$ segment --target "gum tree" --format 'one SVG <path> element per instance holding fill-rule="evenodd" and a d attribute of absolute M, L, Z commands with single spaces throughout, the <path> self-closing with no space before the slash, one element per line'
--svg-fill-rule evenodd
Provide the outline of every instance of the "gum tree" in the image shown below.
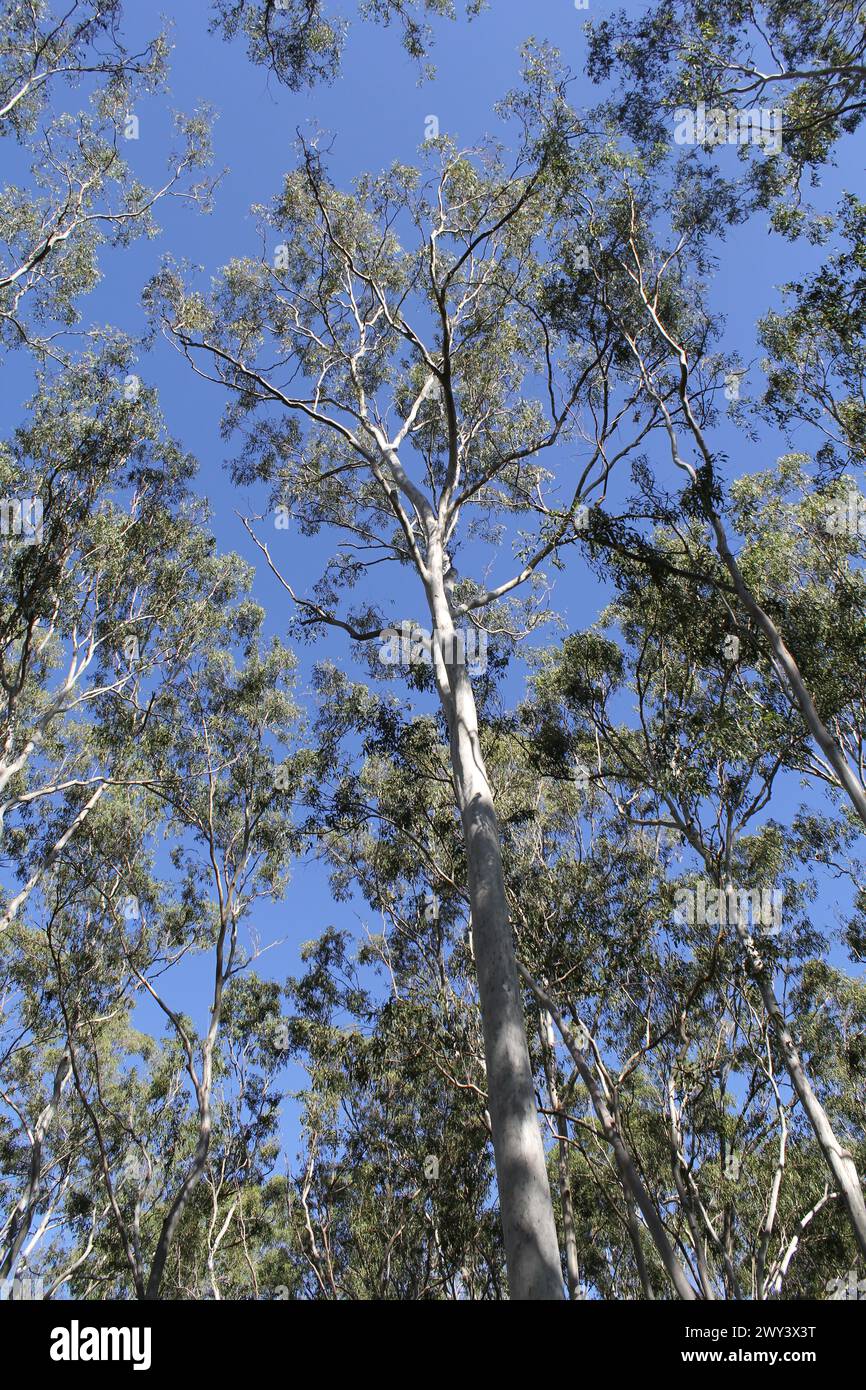
<path fill-rule="evenodd" d="M 168 169 L 163 184 L 150 189 L 135 176 L 127 157 L 140 133 L 134 105 L 149 94 L 165 89 L 167 36 L 160 32 L 135 53 L 128 50 L 122 34 L 122 9 L 118 0 L 75 0 L 57 10 L 42 1 L 10 6 L 0 21 L 0 139 L 8 143 L 10 176 L 0 191 L 0 344 L 7 349 L 28 345 L 42 358 L 69 359 L 63 336 L 80 321 L 79 301 L 100 279 L 99 251 L 104 245 L 125 248 L 137 237 L 155 235 L 154 212 L 166 197 L 206 206 L 213 181 L 193 176 L 209 159 L 207 119 L 203 113 L 177 118 L 178 149 L 167 152 Z M 16 183 L 17 165 L 30 162 L 26 182 Z"/>
<path fill-rule="evenodd" d="M 671 142 L 675 109 L 694 108 L 698 102 L 726 112 L 772 108 L 780 111 L 784 142 L 781 152 L 766 153 L 754 147 L 741 150 L 749 167 L 738 193 L 746 202 L 771 207 L 774 226 L 786 235 L 798 235 L 806 224 L 808 209 L 803 200 L 804 185 L 817 186 L 821 167 L 833 161 L 837 142 L 860 127 L 866 108 L 866 29 L 859 0 L 773 0 L 769 3 L 735 3 L 721 7 L 699 0 L 661 0 L 635 16 L 624 10 L 586 24 L 589 43 L 587 73 L 596 84 L 613 86 L 614 94 L 604 105 L 620 129 L 643 150 Z"/>
<path fill-rule="evenodd" d="M 116 340 L 46 380 L 27 420 L 0 449 L 0 483 L 6 495 L 38 506 L 39 525 L 29 534 L 5 535 L 0 543 L 0 825 L 21 886 L 2 905 L 0 933 L 4 932 L 112 783 L 125 780 L 125 760 L 147 718 L 147 704 L 156 688 L 170 689 L 199 636 L 194 623 L 215 595 L 232 592 L 231 562 L 217 559 L 203 526 L 204 510 L 188 490 L 194 463 L 166 434 L 152 391 L 142 385 L 130 400 L 123 386 L 130 362 L 129 344 Z"/>
<path fill-rule="evenodd" d="M 359 643 L 379 641 L 389 628 L 376 595 L 373 567 L 386 561 L 413 572 L 430 623 L 436 691 L 449 728 L 451 765 L 464 832 L 497 1168 L 512 1296 L 561 1297 L 561 1281 L 542 1145 L 538 1129 L 502 871 L 499 827 L 480 746 L 476 706 L 465 662 L 465 626 L 519 631 L 537 621 L 544 563 L 573 541 L 590 503 L 603 496 L 610 471 L 636 442 L 619 428 L 628 418 L 628 394 L 615 398 L 608 384 L 611 355 L 603 298 L 586 310 L 582 348 L 576 351 L 553 328 L 544 302 L 544 267 L 560 204 L 555 175 L 563 146 L 562 129 L 526 127 L 521 155 L 511 169 L 495 151 L 459 153 L 441 140 L 428 151 L 439 167 L 429 179 L 400 166 L 344 195 L 330 183 L 317 150 L 308 148 L 270 211 L 262 211 L 263 258 L 232 262 L 211 298 L 190 290 L 169 266 L 149 295 L 168 335 L 198 373 L 234 393 L 225 428 L 246 430 L 250 439 L 234 472 L 239 483 L 263 477 L 273 484 L 272 502 L 309 532 L 337 530 L 341 546 L 312 595 L 298 594 L 248 517 L 247 525 L 308 632 L 333 624 Z M 514 569 L 488 586 L 475 545 L 495 561 L 510 522 L 517 525 Z M 338 592 L 365 580 L 362 601 L 344 617 L 337 611 Z"/>
<path fill-rule="evenodd" d="M 85 1284 L 97 1275 L 141 1298 L 158 1299 L 168 1260 L 183 1235 L 188 1212 L 194 1233 L 204 1219 L 205 1184 L 221 1225 L 235 1218 L 240 1184 L 259 1174 L 260 1150 L 275 1129 L 278 1099 L 271 1086 L 280 1058 L 273 1046 L 245 1056 L 237 1033 L 238 1017 L 266 1032 L 256 1015 L 255 992 L 242 977 L 260 952 L 253 916 L 263 901 L 284 896 L 288 869 L 297 840 L 287 805 L 304 764 L 293 756 L 297 712 L 287 689 L 293 659 L 279 643 L 261 644 L 262 609 L 243 599 L 223 609 L 217 595 L 208 614 L 199 614 L 199 644 L 181 657 L 182 675 L 152 692 L 142 724 L 128 711 L 137 776 L 109 792 L 68 847 L 14 935 L 9 997 L 6 1002 L 7 1074 L 19 1092 L 26 1091 L 26 1063 L 34 1044 L 59 1058 L 50 1103 L 55 1114 L 65 1086 L 77 1133 L 83 1124 L 89 1142 L 74 1169 L 75 1186 L 58 1204 L 71 1233 L 83 1214 L 75 1194 L 84 1192 L 94 1225 L 80 1244 L 62 1252 L 63 1264 L 72 1260 Z M 210 995 L 201 1029 L 177 999 L 172 974 L 180 962 L 199 955 L 210 975 Z M 29 1176 L 11 1223 L 10 1259 L 14 1267 L 30 1225 L 45 1211 Z M 50 1199 L 64 1154 L 30 1142 L 30 1166 Z M 139 1033 L 132 1015 L 137 999 L 148 999 L 165 1020 L 167 1042 Z M 9 1167 L 20 1170 L 27 1151 L 26 1108 L 14 1105 L 11 1089 L 4 1099 L 20 1130 Z M 173 876 L 165 880 L 158 859 L 166 838 Z M 213 1228 L 204 1241 L 212 1263 L 218 1250 Z M 225 1048 L 219 1043 L 224 1010 L 231 1021 Z M 283 791 L 275 791 L 275 760 L 280 760 Z"/>
<path fill-rule="evenodd" d="M 573 728 L 583 735 L 583 756 L 592 760 L 592 780 L 605 789 L 618 813 L 641 830 L 675 835 L 691 852 L 722 900 L 708 917 L 718 936 L 703 947 L 731 973 L 730 943 L 737 943 L 750 984 L 758 992 L 778 1060 L 812 1129 L 861 1251 L 866 1230 L 857 1151 L 859 1126 L 834 1115 L 834 1090 L 823 1081 L 820 1054 L 808 1058 L 796 1034 L 812 1032 L 807 1020 L 786 1015 L 796 979 L 806 999 L 815 959 L 825 948 L 824 936 L 811 934 L 797 916 L 797 861 L 820 862 L 820 839 L 848 848 L 855 838 L 843 815 L 817 819 L 801 839 L 766 820 L 785 773 L 810 772 L 816 760 L 803 722 L 792 717 L 756 630 L 735 611 L 736 591 L 726 585 L 719 560 L 715 572 L 698 530 L 661 537 L 654 583 L 646 585 L 643 556 L 614 560 L 611 570 L 622 596 L 606 617 L 626 638 L 625 652 L 596 634 L 571 638 L 540 684 L 553 709 L 580 711 Z M 839 586 L 837 565 L 845 571 L 847 540 L 831 557 L 813 527 L 827 500 L 783 501 L 787 492 L 796 493 L 795 479 L 785 474 L 742 480 L 735 486 L 731 525 L 749 537 L 741 561 L 757 590 L 780 591 L 812 631 L 812 644 L 820 644 L 823 631 L 844 631 L 848 624 L 846 587 L 858 592 L 863 584 L 856 569 Z M 769 935 L 741 909 L 738 889 L 785 881 L 792 885 L 779 931 Z M 840 654 L 830 678 L 837 701 L 859 711 L 858 655 L 849 664 Z M 635 727 L 622 726 L 612 713 L 619 689 L 633 692 Z M 699 605 L 704 614 L 704 637 L 696 639 L 692 614 Z M 820 764 L 817 775 L 839 794 Z M 555 723 L 548 732 L 556 745 Z"/>

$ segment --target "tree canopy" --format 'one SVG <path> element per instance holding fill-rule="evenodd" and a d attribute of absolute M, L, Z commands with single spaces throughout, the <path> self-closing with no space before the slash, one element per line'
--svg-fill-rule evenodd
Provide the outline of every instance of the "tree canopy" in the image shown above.
<path fill-rule="evenodd" d="M 862 146 L 866 20 L 854 2 L 715 6 L 674 0 L 587 20 L 579 75 L 548 34 L 527 39 L 491 109 L 424 121 L 385 158 L 345 172 L 340 132 L 293 118 L 331 84 L 365 82 L 380 50 L 434 88 L 471 36 L 514 15 L 505 0 L 367 0 L 346 14 L 318 0 L 217 0 L 174 38 L 116 0 L 38 0 L 0 17 L 0 370 L 6 409 L 0 451 L 0 1276 L 3 1295 L 102 1301 L 818 1300 L 859 1297 L 866 1280 L 866 696 L 866 209 L 847 175 Z M 263 90 L 279 117 L 266 152 L 256 149 L 254 206 L 240 208 L 222 149 L 249 145 L 241 106 Z M 226 145 L 213 103 L 188 89 L 189 33 L 235 83 Z M 186 110 L 174 110 L 176 63 Z"/>

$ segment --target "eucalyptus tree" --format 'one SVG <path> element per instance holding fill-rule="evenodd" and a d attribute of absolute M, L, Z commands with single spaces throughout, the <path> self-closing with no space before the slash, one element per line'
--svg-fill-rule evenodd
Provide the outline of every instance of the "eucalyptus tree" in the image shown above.
<path fill-rule="evenodd" d="M 806 173 L 816 186 L 822 166 L 833 162 L 837 141 L 860 127 L 866 107 L 866 29 L 859 0 L 832 0 L 828 5 L 812 0 L 772 0 L 768 3 L 735 3 L 722 8 L 697 0 L 660 0 L 636 15 L 623 10 L 586 24 L 589 42 L 587 69 L 592 81 L 615 90 L 605 104 L 620 129 L 642 149 L 670 143 L 683 116 L 695 115 L 700 103 L 706 113 L 702 129 L 693 123 L 692 145 L 711 150 L 719 143 L 739 143 L 741 157 L 751 162 L 746 181 L 761 205 L 772 205 L 775 228 L 796 236 L 806 223 L 806 210 L 799 199 L 786 196 L 792 189 L 801 193 Z M 773 135 L 753 120 L 773 113 Z"/>
<path fill-rule="evenodd" d="M 810 931 L 796 913 L 797 879 L 790 877 L 798 856 L 815 861 L 815 834 L 787 847 L 780 827 L 761 823 L 784 771 L 807 772 L 812 758 L 806 727 L 791 718 L 755 632 L 736 613 L 723 581 L 701 579 L 712 570 L 701 535 L 672 531 L 659 550 L 668 567 L 646 587 L 641 560 L 621 559 L 613 566 L 622 595 L 609 617 L 622 630 L 633 655 L 593 634 L 566 644 L 565 659 L 553 668 L 547 688 L 550 698 L 574 702 L 599 784 L 606 787 L 620 813 L 639 827 L 661 827 L 694 851 L 717 901 L 700 920 L 715 938 L 711 952 L 728 954 L 738 942 L 748 978 L 760 996 L 778 1053 L 845 1205 L 858 1245 L 863 1248 L 863 1200 L 858 1171 L 858 1126 L 843 1109 L 834 1120 L 835 1087 L 824 1080 L 819 1055 L 806 1064 L 794 1033 L 812 1034 L 803 1018 L 794 1023 L 785 1014 L 798 990 L 805 1007 L 812 993 L 805 983 L 826 946 L 823 934 Z M 807 522 L 821 504 L 812 498 L 780 515 L 771 478 L 742 480 L 733 490 L 742 513 L 734 517 L 752 539 L 742 562 L 758 587 L 763 567 L 784 593 L 795 569 L 801 613 L 819 613 L 829 632 L 843 602 L 820 536 L 816 542 Z M 763 907 L 743 909 L 739 893 L 769 886 L 787 894 L 785 929 Z M 614 714 L 616 692 L 623 686 L 633 691 L 638 717 L 635 727 L 621 726 Z M 839 655 L 833 677 L 836 689 L 857 687 L 856 674 Z M 707 614 L 701 639 L 696 638 L 692 612 L 699 601 Z M 852 980 L 841 982 L 843 995 L 859 986 Z M 842 844 L 851 842 L 850 829 L 843 820 Z"/>
<path fill-rule="evenodd" d="M 117 1242 L 127 1282 L 137 1297 L 158 1298 L 166 1266 L 189 1206 L 201 1206 L 203 1176 L 225 1193 L 238 1184 L 275 1126 L 278 1095 L 270 1085 L 279 1060 L 271 1048 L 269 1075 L 255 1077 L 237 1047 L 220 1057 L 217 1044 L 226 999 L 236 978 L 262 950 L 253 922 L 260 902 L 281 898 L 296 838 L 287 799 L 304 763 L 292 761 L 298 715 L 286 688 L 293 661 L 279 643 L 260 649 L 261 610 L 244 600 L 220 614 L 217 628 L 203 627 L 204 641 L 183 657 L 183 678 L 156 688 L 148 703 L 147 720 L 135 730 L 140 768 L 136 781 L 112 789 L 67 849 L 15 934 L 23 957 L 40 962 L 38 1001 L 24 991 L 17 1018 L 31 1021 L 37 1001 L 41 1029 L 50 1018 L 69 1084 L 86 1119 L 97 1191 L 109 1214 L 95 1234 L 95 1249 Z M 212 974 L 212 996 L 202 1030 L 172 999 L 172 970 L 184 958 L 204 954 Z M 146 999 L 161 1012 L 171 1040 L 167 1050 L 135 1029 L 133 1005 Z M 163 881 L 155 855 L 162 835 L 170 836 L 173 879 Z M 29 1042 L 20 1030 L 13 1050 L 23 1058 Z M 123 1068 L 114 1051 L 143 1061 Z M 81 1279 L 89 1278 L 88 1261 L 82 1261 Z"/>
<path fill-rule="evenodd" d="M 333 12 L 322 0 L 212 0 L 211 29 L 230 42 L 239 37 L 246 39 L 249 60 L 268 69 L 282 83 L 294 91 L 320 80 L 332 80 L 338 75 L 349 21 Z M 362 18 L 399 28 L 405 52 L 419 63 L 427 57 L 433 42 L 431 18 L 456 18 L 459 6 L 451 0 L 359 0 L 357 8 Z M 485 0 L 465 0 L 464 12 L 469 20 L 485 7 Z"/>
<path fill-rule="evenodd" d="M 447 731 L 422 714 L 407 720 L 391 700 L 351 684 L 337 672 L 323 667 L 318 688 L 325 705 L 317 727 L 327 765 L 341 770 L 337 789 L 317 802 L 315 820 L 340 892 L 356 884 L 371 908 L 383 916 L 382 944 L 374 943 L 392 988 L 390 1007 L 397 1016 L 422 1000 L 442 1022 L 427 1029 L 429 1058 L 444 1078 L 470 1095 L 487 1123 L 488 1081 L 481 1048 L 473 1026 L 475 993 L 473 960 L 467 949 L 463 846 L 456 832 L 447 757 Z M 539 790 L 536 769 L 498 708 L 495 693 L 502 673 L 489 668 L 478 681 L 482 746 L 501 814 L 506 887 L 521 957 L 546 977 L 583 980 L 590 996 L 597 980 L 604 1027 L 621 1027 L 608 977 L 624 958 L 634 962 L 633 918 L 646 908 L 622 844 L 601 840 L 589 850 L 583 845 L 574 795 L 557 798 Z M 662 1289 L 669 1275 L 680 1296 L 693 1299 L 696 1293 L 674 1251 L 654 1188 L 636 1159 L 615 1100 L 616 1118 L 610 1112 L 608 1078 L 599 1053 L 600 1082 L 580 1055 L 571 1078 L 562 1081 L 543 1015 L 530 1049 L 538 1094 L 552 1097 L 538 1102 L 555 1143 L 560 1235 L 571 1298 L 594 1282 L 605 1297 L 621 1285 L 624 1268 L 636 1268 L 635 1287 Z M 631 1252 L 617 1257 L 612 1283 L 601 1277 L 601 1267 L 577 1236 L 570 1150 L 580 1151 L 583 1206 L 594 1183 L 614 1232 L 622 1233 Z M 334 739 L 362 739 L 363 764 L 357 773 L 340 757 Z M 586 1083 L 592 1118 L 572 1123 L 567 1104 Z M 646 1221 L 652 1253 L 645 1254 L 637 1206 Z M 610 893 L 613 880 L 622 880 L 621 894 Z M 423 666 L 415 672 L 423 690 Z"/>
<path fill-rule="evenodd" d="M 6 851 L 23 885 L 3 902 L 0 931 L 5 930 L 112 783 L 129 775 L 124 766 L 137 732 L 147 719 L 147 704 L 161 681 L 171 687 L 191 650 L 213 626 L 207 607 L 237 587 L 231 560 L 219 560 L 203 527 L 205 513 L 188 488 L 195 464 L 167 435 L 152 392 L 143 385 L 130 399 L 123 385 L 130 359 L 128 344 L 110 340 L 98 354 L 90 354 L 45 382 L 27 420 L 0 450 L 0 467 L 12 524 L 0 542 L 0 682 L 3 692 L 0 738 L 0 815 Z"/>
<path fill-rule="evenodd" d="M 154 211 L 164 198 L 179 198 L 205 208 L 213 181 L 195 173 L 209 162 L 208 124 L 205 112 L 177 118 L 177 148 L 166 152 L 168 168 L 163 184 L 149 189 L 133 172 L 123 149 L 132 150 L 140 132 L 135 106 L 147 93 L 165 89 L 168 38 L 161 31 L 136 51 L 129 50 L 122 34 L 123 11 L 117 0 L 78 0 L 57 9 L 43 1 L 9 6 L 0 20 L 0 138 L 9 143 L 9 179 L 0 192 L 0 342 L 4 347 L 29 346 L 42 358 L 68 359 L 62 336 L 80 321 L 78 302 L 101 278 L 99 254 L 102 246 L 126 247 L 137 237 L 155 234 Z M 18 165 L 30 163 L 25 182 L 16 182 Z"/>
<path fill-rule="evenodd" d="M 341 546 L 310 597 L 297 592 L 249 517 L 246 524 L 308 633 L 333 625 L 361 644 L 393 637 L 370 576 L 359 604 L 344 617 L 338 610 L 339 594 L 384 561 L 412 570 L 433 632 L 426 637 L 439 700 L 448 722 L 452 768 L 463 825 L 505 1239 L 513 1296 L 560 1297 L 560 1278 L 543 1152 L 535 1117 L 529 1064 L 502 875 L 499 829 L 479 742 L 477 711 L 466 661 L 476 632 L 531 628 L 538 619 L 543 590 L 542 565 L 573 540 L 591 501 L 603 495 L 610 472 L 650 426 L 628 435 L 629 395 L 614 396 L 608 384 L 612 355 L 603 300 L 586 308 L 580 352 L 557 332 L 546 309 L 543 271 L 560 206 L 557 172 L 567 130 L 534 126 L 529 112 L 520 155 L 511 169 L 494 149 L 460 154 L 443 139 L 430 144 L 431 177 L 399 165 L 344 195 L 329 182 L 319 153 L 310 147 L 262 222 L 263 258 L 231 262 L 212 295 L 198 293 L 169 265 L 154 283 L 148 296 L 169 337 L 197 371 L 233 394 L 225 429 L 247 430 L 247 443 L 234 471 L 237 482 L 269 481 L 276 521 L 297 515 L 303 530 L 337 532 Z M 471 535 L 496 558 L 507 521 L 521 523 L 512 571 L 493 585 L 459 573 L 460 551 Z M 577 458 L 560 478 L 554 447 L 573 441 Z M 597 150 L 587 138 L 582 157 L 588 178 Z"/>
<path fill-rule="evenodd" d="M 642 471 L 643 503 L 631 520 L 702 517 L 738 606 L 759 634 L 782 690 L 805 722 L 834 780 L 844 791 L 862 822 L 866 825 L 866 786 L 834 729 L 832 712 L 823 708 L 813 678 L 803 674 L 808 652 L 800 652 L 774 602 L 765 600 L 740 561 L 726 515 L 724 452 L 713 433 L 720 424 L 720 401 L 736 402 L 744 369 L 733 371 L 718 348 L 720 324 L 709 308 L 705 287 L 699 280 L 711 270 L 713 241 L 730 204 L 723 180 L 697 178 L 688 170 L 670 192 L 627 167 L 603 207 L 587 206 L 578 190 L 574 216 L 583 221 L 590 246 L 589 269 L 566 266 L 550 277 L 556 320 L 566 325 L 573 314 L 578 333 L 585 301 L 604 293 L 610 332 L 632 356 L 648 420 L 661 421 L 671 467 L 659 463 Z M 655 563 L 645 534 L 625 543 L 621 526 L 599 517 L 597 539 L 607 530 L 610 543 L 643 550 L 649 566 Z M 799 409 L 810 399 L 813 415 L 821 404 L 814 377 L 802 377 Z M 747 431 L 757 423 L 735 408 L 734 419 Z M 827 388 L 832 393 L 839 357 L 827 366 Z M 683 481 L 680 493 L 674 493 L 673 482 L 679 475 Z M 856 315 L 849 329 L 856 335 Z"/>

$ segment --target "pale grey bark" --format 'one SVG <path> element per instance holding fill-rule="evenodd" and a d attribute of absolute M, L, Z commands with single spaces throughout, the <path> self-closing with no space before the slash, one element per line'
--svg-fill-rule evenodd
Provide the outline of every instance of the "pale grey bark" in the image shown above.
<path fill-rule="evenodd" d="M 43 862 L 38 867 L 24 886 L 12 900 L 0 916 L 0 932 L 9 927 L 22 906 L 53 866 L 66 846 L 100 799 L 107 788 L 108 782 L 101 782 L 84 805 L 80 809 L 66 830 L 57 840 Z"/>
<path fill-rule="evenodd" d="M 729 919 L 735 921 L 737 933 L 749 962 L 778 1042 L 791 1082 L 812 1128 L 847 1210 L 858 1246 L 866 1256 L 866 1207 L 854 1157 L 840 1145 L 826 1112 L 811 1085 L 794 1040 L 780 1007 L 767 969 L 739 912 L 736 891 L 729 876 L 725 886 Z"/>
<path fill-rule="evenodd" d="M 780 1126 L 778 1154 L 754 1267 L 754 1297 L 760 1301 L 767 1297 L 767 1283 L 765 1276 L 767 1258 L 777 1219 L 779 1199 L 787 1163 L 788 1127 L 786 1112 L 773 1072 L 771 1050 L 767 1044 L 767 1063 L 764 1069 L 773 1090 Z"/>
<path fill-rule="evenodd" d="M 434 656 L 437 685 L 449 728 L 451 760 L 467 855 L 469 896 L 488 1085 L 488 1097 L 510 1296 L 519 1300 L 562 1300 L 564 1296 L 561 1262 L 537 1107 L 502 866 L 500 831 L 481 749 L 474 695 L 465 665 L 455 658 L 454 626 L 444 584 L 442 547 L 434 524 L 428 542 L 428 596 L 435 629 Z"/>
<path fill-rule="evenodd" d="M 546 991 L 536 983 L 522 965 L 518 963 L 519 973 L 535 994 L 539 1003 L 552 1017 L 583 1081 L 606 1139 L 612 1148 L 617 1169 L 627 1200 L 633 1200 L 640 1210 L 659 1255 L 679 1297 L 688 1301 L 696 1300 L 697 1296 L 673 1250 L 657 1210 L 640 1177 L 633 1159 L 596 1076 L 585 1060 L 568 1025 Z"/>
<path fill-rule="evenodd" d="M 580 1297 L 580 1276 L 572 1195 L 568 1172 L 568 1118 L 561 1104 L 556 1078 L 555 1045 L 552 1019 L 548 1011 L 542 1010 L 540 1014 L 542 1050 L 550 1104 L 556 1130 L 558 1183 L 562 1216 L 563 1242 L 565 1248 L 567 1281 L 570 1299 L 574 1300 Z M 645 1271 L 642 1266 L 642 1253 L 638 1242 L 635 1253 L 642 1268 L 641 1277 L 643 1283 Z"/>
<path fill-rule="evenodd" d="M 807 1211 L 798 1224 L 793 1235 L 782 1256 L 776 1263 L 767 1277 L 762 1291 L 757 1296 L 765 1299 L 770 1293 L 780 1294 L 785 1276 L 800 1245 L 803 1234 L 814 1219 L 827 1203 L 836 1199 L 838 1194 L 829 1191 L 829 1187 L 825 1187 L 822 1197 Z"/>
<path fill-rule="evenodd" d="M 65 1051 L 56 1070 L 51 1097 L 39 1116 L 33 1130 L 27 1180 L 24 1189 L 13 1213 L 8 1235 L 8 1244 L 0 1265 L 0 1281 L 13 1276 L 20 1253 L 30 1231 L 42 1188 L 43 1166 L 42 1158 L 45 1139 L 58 1111 L 63 1088 L 72 1073 L 69 1052 Z"/>

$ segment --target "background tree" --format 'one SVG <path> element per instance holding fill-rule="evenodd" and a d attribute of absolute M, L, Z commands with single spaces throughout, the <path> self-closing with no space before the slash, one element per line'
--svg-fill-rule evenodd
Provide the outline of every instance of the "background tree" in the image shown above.
<path fill-rule="evenodd" d="M 126 247 L 137 237 L 155 235 L 154 210 L 165 197 L 178 198 L 206 208 L 214 181 L 192 176 L 210 160 L 206 113 L 177 118 L 178 149 L 169 153 L 166 180 L 151 190 L 133 175 L 123 154 L 124 142 L 139 138 L 135 102 L 154 90 L 164 90 L 168 37 L 160 32 L 137 52 L 129 52 L 122 37 L 120 4 L 115 0 L 75 0 L 56 13 L 45 3 L 9 6 L 0 20 L 0 137 L 11 144 L 10 172 L 29 160 L 27 183 L 6 182 L 0 197 L 0 344 L 7 349 L 25 344 L 42 357 L 65 359 L 64 336 L 80 321 L 76 302 L 100 280 L 99 252 L 103 246 Z M 51 102 L 61 91 L 66 99 L 81 90 L 85 97 L 78 111 L 57 109 Z"/>
<path fill-rule="evenodd" d="M 866 36 L 861 7 L 855 0 L 834 0 L 830 3 L 736 3 L 721 10 L 700 0 L 663 0 L 636 17 L 624 11 L 586 24 L 589 43 L 587 70 L 593 82 L 614 85 L 615 93 L 607 108 L 628 137 L 645 150 L 671 142 L 674 112 L 703 102 L 708 110 L 746 112 L 769 108 L 780 111 L 783 146 L 780 151 L 743 144 L 740 157 L 750 162 L 744 192 L 761 206 L 772 206 L 776 229 L 795 236 L 808 226 L 807 210 L 789 192 L 799 193 L 806 173 L 815 187 L 822 166 L 833 161 L 834 147 L 842 135 L 856 131 L 864 117 Z"/>
<path fill-rule="evenodd" d="M 857 1173 L 858 1126 L 840 1143 L 826 1110 L 836 1105 L 832 1087 L 824 1092 L 824 1106 L 806 1072 L 822 1069 L 817 1057 L 806 1067 L 794 1039 L 799 1027 L 809 1036 L 808 1016 L 796 1026 L 785 1019 L 785 1003 L 812 974 L 811 953 L 827 949 L 822 935 L 811 935 L 791 914 L 803 889 L 784 875 L 801 858 L 814 859 L 814 830 L 786 852 L 779 827 L 759 825 L 785 767 L 800 772 L 810 759 L 804 725 L 792 722 L 767 679 L 769 672 L 743 623 L 735 650 L 725 634 L 727 599 L 704 590 L 699 600 L 709 612 L 702 653 L 695 641 L 690 618 L 699 595 L 694 576 L 704 568 L 692 539 L 677 535 L 663 551 L 671 563 L 669 577 L 646 589 L 639 563 L 616 561 L 617 586 L 624 595 L 608 615 L 634 648 L 634 658 L 623 669 L 621 648 L 591 636 L 566 643 L 566 658 L 543 684 L 553 703 L 564 697 L 584 711 L 582 757 L 592 758 L 592 777 L 608 789 L 620 814 L 640 828 L 674 836 L 693 849 L 708 875 L 707 881 L 725 900 L 706 916 L 713 967 L 727 933 L 728 946 L 738 939 L 792 1084 L 817 1137 L 860 1244 L 862 1194 Z M 757 884 L 773 884 L 785 895 L 784 934 L 741 911 L 736 889 Z M 810 558 L 802 544 L 795 565 L 800 584 L 810 574 L 814 606 L 825 611 L 833 600 L 821 587 L 827 578 L 820 542 Z M 759 565 L 773 564 L 784 554 L 785 536 L 774 536 L 765 513 L 760 542 L 748 555 L 749 570 L 756 579 Z M 635 693 L 639 723 L 634 731 L 619 727 L 609 712 L 623 679 Z M 745 515 L 753 517 L 763 480 L 745 480 L 736 490 Z M 822 832 L 850 847 L 851 831 L 843 816 L 839 832 Z M 554 750 L 562 734 L 544 724 L 540 735 Z M 609 778 L 625 777 L 621 791 L 610 792 Z M 717 709 L 718 737 L 713 736 L 710 709 Z M 777 973 L 784 999 L 775 994 Z"/>

